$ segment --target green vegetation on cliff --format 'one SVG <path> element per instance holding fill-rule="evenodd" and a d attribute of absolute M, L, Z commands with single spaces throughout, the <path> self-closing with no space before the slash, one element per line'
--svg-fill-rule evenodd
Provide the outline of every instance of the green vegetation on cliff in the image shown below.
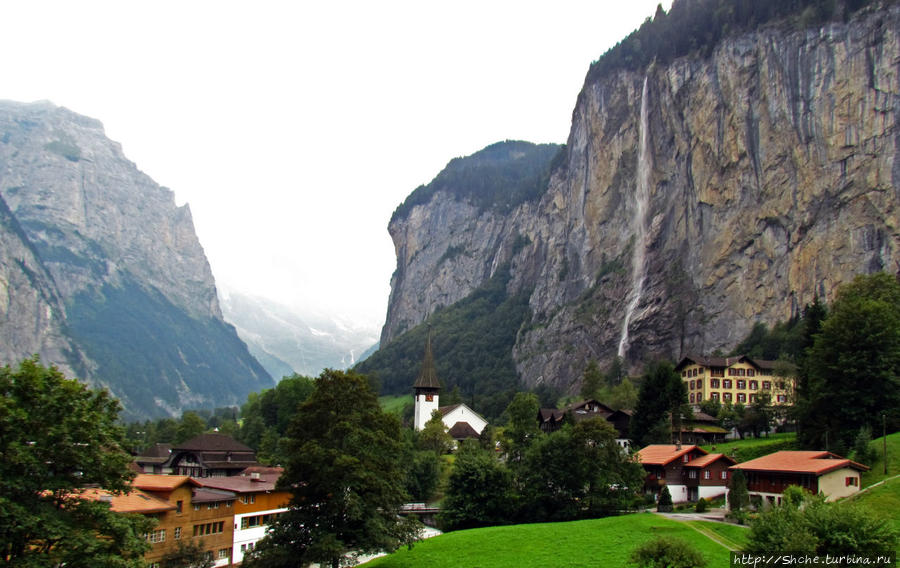
<path fill-rule="evenodd" d="M 529 319 L 528 294 L 508 295 L 506 288 L 509 277 L 508 268 L 502 267 L 496 275 L 466 298 L 449 307 L 437 311 L 423 324 L 409 330 L 356 366 L 358 372 L 376 376 L 380 382 L 382 394 L 406 394 L 410 392 L 422 365 L 427 326 L 431 325 L 437 374 L 443 383 L 445 397 L 454 387 L 459 387 L 463 400 L 489 419 L 499 417 L 518 388 L 519 380 L 512 357 L 512 350 L 520 325 Z"/>
<path fill-rule="evenodd" d="M 564 154 L 565 147 L 554 144 L 536 144 L 520 141 L 506 141 L 493 144 L 467 157 L 453 159 L 430 183 L 416 188 L 394 212 L 391 221 L 407 216 L 414 206 L 427 203 L 437 191 L 447 191 L 457 199 L 466 199 L 483 210 L 494 209 L 509 211 L 521 203 L 538 198 L 545 192 L 552 167 L 560 155 Z"/>
<path fill-rule="evenodd" d="M 653 61 L 664 64 L 684 56 L 694 54 L 708 56 L 721 40 L 729 36 L 749 31 L 773 21 L 784 21 L 786 25 L 804 28 L 834 20 L 844 20 L 854 12 L 874 2 L 867 0 L 675 0 L 668 14 L 659 6 L 653 18 L 647 18 L 643 24 L 607 52 L 590 67 L 587 83 L 603 75 L 621 70 L 635 71 L 646 68 Z"/>

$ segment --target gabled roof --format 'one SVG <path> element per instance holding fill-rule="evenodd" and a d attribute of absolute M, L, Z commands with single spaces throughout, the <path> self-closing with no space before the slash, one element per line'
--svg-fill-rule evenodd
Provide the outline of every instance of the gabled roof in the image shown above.
<path fill-rule="evenodd" d="M 678 371 L 688 365 L 693 364 L 697 364 L 706 367 L 718 367 L 723 368 L 731 366 L 742 361 L 747 362 L 759 369 L 774 370 L 778 362 L 756 358 L 752 358 L 746 355 L 739 355 L 731 357 L 707 357 L 695 355 L 687 355 L 675 366 L 675 370 Z"/>
<path fill-rule="evenodd" d="M 172 445 L 167 443 L 155 443 L 143 451 L 138 457 L 138 461 L 145 463 L 152 463 L 156 462 L 161 463 L 167 459 L 168 459 L 172 449 Z"/>
<path fill-rule="evenodd" d="M 137 489 L 133 489 L 127 494 L 114 494 L 100 488 L 90 488 L 82 491 L 80 497 L 87 500 L 96 501 L 105 501 L 110 503 L 110 509 L 114 512 L 147 514 L 163 512 L 176 509 L 175 505 Z"/>
<path fill-rule="evenodd" d="M 540 408 L 539 411 L 539 419 L 541 422 L 554 421 L 561 421 L 564 417 L 565 412 L 562 410 L 550 408 Z"/>
<path fill-rule="evenodd" d="M 258 468 L 269 471 L 252 472 L 245 471 L 241 476 L 215 477 L 203 478 L 198 480 L 203 486 L 218 489 L 240 493 L 249 493 L 275 490 L 277 482 L 284 468 Z M 246 468 L 249 470 L 257 468 Z"/>
<path fill-rule="evenodd" d="M 730 469 L 738 469 L 746 471 L 804 473 L 821 475 L 830 471 L 847 467 L 861 471 L 867 471 L 869 467 L 826 451 L 780 451 L 732 466 Z"/>
<path fill-rule="evenodd" d="M 193 490 L 192 495 L 192 503 L 207 503 L 221 501 L 235 500 L 236 496 L 235 492 L 205 487 L 198 487 Z"/>
<path fill-rule="evenodd" d="M 425 388 L 426 389 L 440 389 L 440 383 L 437 377 L 431 345 L 431 335 L 429 330 L 426 340 L 425 352 L 420 373 L 413 385 L 415 389 Z"/>
<path fill-rule="evenodd" d="M 253 449 L 237 441 L 228 435 L 217 433 L 205 433 L 179 444 L 173 448 L 173 453 L 180 451 L 200 451 L 244 452 L 255 453 Z"/>
<path fill-rule="evenodd" d="M 458 440 L 475 438 L 479 438 L 479 435 L 469 423 L 460 421 L 455 423 L 449 430 L 448 433 L 453 439 Z"/>
<path fill-rule="evenodd" d="M 148 474 L 139 474 L 132 480 L 132 486 L 147 491 L 171 491 L 186 483 L 189 483 L 194 486 L 199 486 L 198 482 L 188 476 Z"/>
<path fill-rule="evenodd" d="M 682 445 L 680 448 L 676 445 L 672 444 L 670 445 L 650 445 L 643 448 L 637 452 L 641 464 L 648 465 L 659 465 L 664 466 L 679 458 L 695 449 L 703 454 L 708 453 L 695 445 Z"/>
<path fill-rule="evenodd" d="M 566 411 L 571 411 L 577 413 L 581 411 L 597 414 L 602 414 L 606 416 L 613 414 L 615 410 L 600 402 L 592 399 L 588 399 L 570 404 L 566 407 Z M 589 408 L 593 408 L 593 410 L 589 410 Z"/>
<path fill-rule="evenodd" d="M 709 454 L 698 457 L 685 464 L 685 467 L 696 467 L 703 468 L 721 459 L 723 459 L 733 464 L 738 463 L 733 458 L 721 453 L 716 453 L 714 454 Z"/>

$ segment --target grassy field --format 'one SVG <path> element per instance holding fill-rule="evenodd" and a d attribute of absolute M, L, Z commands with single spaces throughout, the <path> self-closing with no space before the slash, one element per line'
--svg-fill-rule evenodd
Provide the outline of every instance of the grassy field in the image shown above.
<path fill-rule="evenodd" d="M 710 521 L 687 521 L 685 524 L 717 540 L 732 549 L 739 550 L 746 546 L 749 533 L 749 527 Z"/>
<path fill-rule="evenodd" d="M 900 432 L 898 432 L 887 436 L 887 443 L 888 473 L 885 477 L 884 470 L 884 462 L 883 455 L 884 443 L 883 438 L 879 438 L 871 442 L 869 447 L 876 452 L 877 458 L 874 463 L 864 465 L 870 465 L 870 471 L 862 473 L 862 487 L 866 487 L 881 480 L 894 475 L 900 474 Z"/>
<path fill-rule="evenodd" d="M 426 566 L 431 568 L 512 567 L 521 568 L 626 566 L 630 552 L 643 543 L 657 536 L 671 536 L 681 538 L 689 542 L 704 555 L 710 567 L 729 565 L 728 550 L 686 523 L 670 520 L 651 513 L 638 513 L 616 517 L 563 523 L 550 523 L 494 527 L 448 533 L 416 544 L 412 550 L 403 549 L 364 565 L 368 568 L 407 568 Z M 726 538 L 737 541 L 738 537 L 723 529 L 719 529 Z M 705 526 L 713 523 L 700 523 L 699 529 L 710 530 Z"/>
<path fill-rule="evenodd" d="M 888 520 L 896 531 L 900 531 L 900 478 L 895 478 L 846 500 L 845 502 L 859 505 L 874 515 Z"/>
<path fill-rule="evenodd" d="M 395 414 L 400 415 L 405 405 L 414 403 L 414 399 L 412 395 L 387 395 L 379 397 L 379 403 L 383 411 Z"/>
<path fill-rule="evenodd" d="M 730 440 L 722 444 L 700 446 L 705 450 L 711 453 L 723 453 L 729 456 L 735 456 L 739 462 L 747 461 L 776 451 L 796 449 L 796 433 L 771 434 L 767 437 L 757 438 L 749 438 L 742 440 Z"/>

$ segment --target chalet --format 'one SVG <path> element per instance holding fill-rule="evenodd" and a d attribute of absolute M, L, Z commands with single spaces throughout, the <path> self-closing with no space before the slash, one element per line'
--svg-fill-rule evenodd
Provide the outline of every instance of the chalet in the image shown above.
<path fill-rule="evenodd" d="M 725 357 L 706 357 L 690 355 L 683 358 L 675 367 L 675 371 L 679 373 L 687 387 L 689 402 L 695 404 L 708 400 L 714 400 L 725 403 L 749 405 L 755 403 L 760 395 L 765 394 L 769 396 L 771 405 L 782 406 L 792 404 L 795 380 L 793 377 L 782 377 L 775 374 L 775 362 L 743 356 Z"/>
<path fill-rule="evenodd" d="M 537 419 L 541 430 L 546 433 L 550 433 L 559 429 L 568 415 L 575 422 L 591 418 L 600 417 L 610 422 L 617 431 L 617 443 L 626 449 L 629 445 L 628 439 L 631 415 L 631 411 L 621 410 L 614 410 L 604 404 L 593 399 L 589 399 L 571 404 L 562 409 L 548 408 L 539 409 Z"/>
<path fill-rule="evenodd" d="M 233 523 L 233 563 L 240 563 L 246 553 L 253 549 L 258 541 L 264 537 L 268 528 L 282 513 L 286 512 L 291 498 L 291 492 L 275 489 L 278 479 L 283 471 L 283 468 L 250 467 L 238 476 L 204 478 L 198 481 L 206 488 L 229 492 L 235 495 Z"/>
<path fill-rule="evenodd" d="M 226 566 L 232 564 L 233 540 L 233 520 L 235 496 L 233 492 L 204 488 L 198 481 L 186 476 L 138 474 L 132 482 L 132 486 L 138 490 L 138 499 L 144 500 L 144 509 L 134 507 L 131 511 L 151 516 L 157 520 L 157 524 L 146 537 L 152 548 L 144 555 L 149 568 L 159 568 L 165 555 L 176 550 L 180 542 L 199 543 L 206 551 L 207 557 L 214 562 L 214 566 Z M 113 511 L 118 507 L 117 501 L 121 496 L 112 496 Z M 152 501 L 143 499 L 142 495 L 152 497 Z M 127 501 L 122 507 L 130 506 Z"/>
<path fill-rule="evenodd" d="M 730 471 L 741 470 L 746 475 L 749 496 L 762 503 L 775 504 L 780 503 L 783 492 L 786 487 L 794 485 L 804 488 L 815 494 L 822 493 L 829 502 L 856 493 L 860 490 L 860 474 L 870 468 L 827 451 L 779 451 L 746 462 L 731 466 Z"/>
<path fill-rule="evenodd" d="M 704 445 L 719 443 L 724 441 L 728 431 L 720 426 L 718 419 L 700 411 L 694 410 L 692 419 L 687 421 L 682 426 L 681 433 L 679 440 L 683 443 L 689 444 Z"/>
<path fill-rule="evenodd" d="M 736 462 L 723 454 L 710 454 L 695 445 L 676 445 L 651 445 L 641 449 L 637 453 L 639 461 L 647 473 L 644 484 L 644 492 L 658 495 L 663 486 L 668 486 L 673 502 L 697 501 L 700 497 L 707 498 L 725 494 L 729 476 L 727 467 Z"/>
<path fill-rule="evenodd" d="M 169 460 L 173 445 L 165 443 L 157 443 L 152 445 L 135 458 L 134 462 L 137 466 L 138 473 L 161 474 L 166 474 L 171 473 L 171 469 L 164 468 L 164 464 Z"/>
<path fill-rule="evenodd" d="M 208 433 L 196 437 L 175 446 L 171 451 L 167 460 L 161 464 L 162 471 L 168 471 L 176 475 L 184 475 L 200 478 L 238 475 L 248 467 L 257 465 L 255 451 L 227 435 L 216 433 Z"/>

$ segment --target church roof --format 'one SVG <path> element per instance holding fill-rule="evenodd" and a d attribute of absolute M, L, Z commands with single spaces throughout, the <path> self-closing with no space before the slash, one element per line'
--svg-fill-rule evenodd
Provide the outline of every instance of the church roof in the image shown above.
<path fill-rule="evenodd" d="M 448 433 L 453 439 L 458 440 L 474 438 L 478 438 L 479 436 L 478 432 L 467 422 L 459 421 L 454 424 L 454 426 L 449 429 Z"/>
<path fill-rule="evenodd" d="M 414 385 L 414 388 L 440 389 L 440 384 L 436 372 L 431 346 L 431 336 L 429 331 L 426 341 L 425 353 L 421 371 Z"/>

